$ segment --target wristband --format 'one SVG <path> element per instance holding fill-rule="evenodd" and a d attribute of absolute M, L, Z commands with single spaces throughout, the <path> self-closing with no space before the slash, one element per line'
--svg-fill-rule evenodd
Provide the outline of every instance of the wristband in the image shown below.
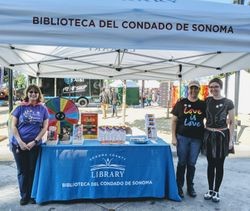
<path fill-rule="evenodd" d="M 36 145 L 40 142 L 36 139 L 34 140 Z"/>

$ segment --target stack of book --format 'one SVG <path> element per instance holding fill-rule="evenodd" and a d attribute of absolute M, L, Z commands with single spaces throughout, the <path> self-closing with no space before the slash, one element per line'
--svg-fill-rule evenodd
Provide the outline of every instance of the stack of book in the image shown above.
<path fill-rule="evenodd" d="M 83 125 L 81 124 L 74 124 L 73 127 L 72 142 L 70 143 L 75 144 L 82 144 L 84 143 L 83 130 Z"/>

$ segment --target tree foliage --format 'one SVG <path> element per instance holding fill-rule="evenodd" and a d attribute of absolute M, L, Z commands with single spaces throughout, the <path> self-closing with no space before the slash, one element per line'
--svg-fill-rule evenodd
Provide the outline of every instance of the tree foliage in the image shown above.
<path fill-rule="evenodd" d="M 26 83 L 27 79 L 25 75 L 21 73 L 17 73 L 14 77 L 14 87 L 18 89 L 25 88 L 27 83 L 27 81 Z"/>

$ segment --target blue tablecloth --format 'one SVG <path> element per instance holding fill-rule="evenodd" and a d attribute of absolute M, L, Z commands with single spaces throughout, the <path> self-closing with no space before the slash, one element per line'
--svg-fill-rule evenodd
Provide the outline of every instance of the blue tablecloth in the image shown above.
<path fill-rule="evenodd" d="M 166 197 L 172 200 L 180 201 L 175 178 L 171 149 L 169 145 L 159 138 L 156 143 L 149 142 L 146 144 L 136 144 L 132 143 L 121 145 L 105 145 L 101 144 L 96 140 L 85 140 L 84 145 L 58 145 L 54 146 L 44 145 L 38 158 L 33 186 L 32 195 L 36 200 L 37 204 L 49 201 L 58 200 L 88 199 L 107 198 L 124 198 L 151 197 L 162 198 Z"/>

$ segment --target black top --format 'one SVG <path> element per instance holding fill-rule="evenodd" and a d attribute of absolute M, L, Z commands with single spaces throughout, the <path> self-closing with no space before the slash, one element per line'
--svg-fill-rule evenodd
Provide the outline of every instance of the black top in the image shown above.
<path fill-rule="evenodd" d="M 187 137 L 194 138 L 202 139 L 203 138 L 204 126 L 203 120 L 205 117 L 205 109 L 206 105 L 204 101 L 198 100 L 194 102 L 189 101 L 186 97 L 177 102 L 174 107 L 171 113 L 176 116 L 177 116 L 178 119 L 177 124 L 176 133 Z"/>
<path fill-rule="evenodd" d="M 111 92 L 110 98 L 111 104 L 117 104 L 118 100 L 118 94 L 115 92 Z"/>
<path fill-rule="evenodd" d="M 206 116 L 207 120 L 206 122 L 206 126 L 212 128 L 226 128 L 227 126 L 227 119 L 228 111 L 233 109 L 234 107 L 234 105 L 232 101 L 226 98 L 219 99 L 217 100 L 212 97 L 208 97 L 206 100 Z"/>

